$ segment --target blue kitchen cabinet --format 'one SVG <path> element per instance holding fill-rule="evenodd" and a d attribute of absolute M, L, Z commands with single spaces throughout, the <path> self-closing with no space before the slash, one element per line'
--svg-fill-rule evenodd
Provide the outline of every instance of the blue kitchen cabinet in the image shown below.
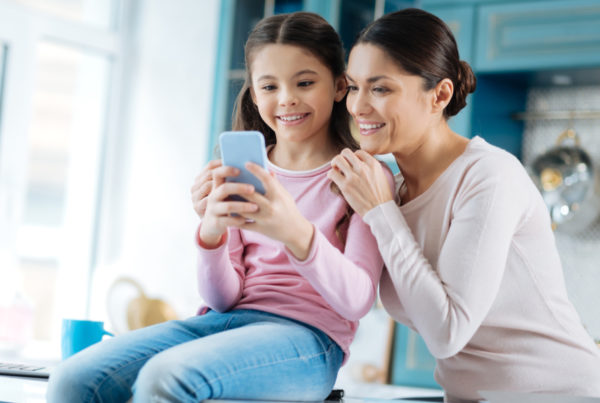
<path fill-rule="evenodd" d="M 471 65 L 473 56 L 472 51 L 472 42 L 474 28 L 475 8 L 471 6 L 454 5 L 449 7 L 437 6 L 424 7 L 425 10 L 434 14 L 445 22 L 449 27 L 453 33 L 457 42 L 460 58 L 466 61 Z M 471 94 L 467 99 L 467 105 L 459 114 L 449 119 L 449 124 L 452 130 L 468 138 L 474 136 L 471 131 L 472 97 Z"/>
<path fill-rule="evenodd" d="M 483 5 L 478 8 L 477 17 L 477 34 L 475 38 L 475 52 L 474 67 L 479 72 L 520 71 L 554 68 L 577 68 L 600 65 L 600 2 L 596 0 L 565 0 L 561 1 L 527 2 Z"/>

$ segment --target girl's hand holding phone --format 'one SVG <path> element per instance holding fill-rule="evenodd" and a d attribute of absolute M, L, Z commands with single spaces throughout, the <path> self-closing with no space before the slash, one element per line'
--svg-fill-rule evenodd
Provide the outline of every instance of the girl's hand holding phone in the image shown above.
<path fill-rule="evenodd" d="M 266 190 L 264 195 L 254 192 L 242 196 L 258 208 L 256 212 L 246 213 L 242 216 L 252 221 L 245 221 L 241 224 L 235 223 L 240 228 L 255 231 L 285 244 L 298 260 L 306 259 L 310 250 L 314 233 L 314 227 L 299 211 L 293 198 L 274 176 L 258 165 L 250 162 L 244 165 L 250 172 L 260 180 Z"/>
<path fill-rule="evenodd" d="M 200 230 L 200 239 L 207 247 L 215 247 L 219 245 L 223 235 L 229 226 L 242 227 L 246 220 L 245 215 L 257 211 L 257 207 L 255 204 L 246 202 L 229 200 L 232 195 L 239 195 L 246 197 L 254 193 L 254 186 L 248 184 L 232 182 L 226 182 L 225 177 L 238 176 L 240 171 L 236 168 L 224 166 L 220 166 L 212 169 L 212 189 L 206 198 L 206 207 L 204 211 L 202 223 Z M 201 192 L 197 191 L 197 197 L 201 196 Z"/>

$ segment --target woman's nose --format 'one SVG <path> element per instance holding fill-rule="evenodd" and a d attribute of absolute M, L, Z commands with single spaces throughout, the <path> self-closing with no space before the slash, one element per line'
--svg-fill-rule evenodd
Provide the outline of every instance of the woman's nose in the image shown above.
<path fill-rule="evenodd" d="M 349 93 L 347 97 L 347 108 L 350 113 L 355 116 L 365 115 L 369 113 L 372 108 L 368 102 L 365 96 L 358 92 L 353 93 Z"/>

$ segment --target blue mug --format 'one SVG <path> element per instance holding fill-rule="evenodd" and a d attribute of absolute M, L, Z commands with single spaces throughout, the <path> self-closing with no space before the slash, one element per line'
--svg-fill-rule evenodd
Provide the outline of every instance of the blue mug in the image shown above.
<path fill-rule="evenodd" d="M 61 348 L 63 360 L 80 351 L 102 340 L 104 335 L 114 336 L 113 334 L 103 329 L 104 323 L 100 321 L 81 320 L 71 319 L 63 319 L 62 326 Z"/>

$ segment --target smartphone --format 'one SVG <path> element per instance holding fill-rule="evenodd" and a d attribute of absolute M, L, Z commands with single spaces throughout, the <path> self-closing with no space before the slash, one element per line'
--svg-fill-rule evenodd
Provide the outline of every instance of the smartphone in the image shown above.
<path fill-rule="evenodd" d="M 219 141 L 222 161 L 223 165 L 238 168 L 240 172 L 239 176 L 225 178 L 229 182 L 245 183 L 253 185 L 256 191 L 264 195 L 265 191 L 261 181 L 245 168 L 245 163 L 250 161 L 262 167 L 267 170 L 267 158 L 264 137 L 259 131 L 229 131 L 220 134 Z M 232 196 L 232 199 L 237 200 L 246 201 L 242 196 Z"/>

